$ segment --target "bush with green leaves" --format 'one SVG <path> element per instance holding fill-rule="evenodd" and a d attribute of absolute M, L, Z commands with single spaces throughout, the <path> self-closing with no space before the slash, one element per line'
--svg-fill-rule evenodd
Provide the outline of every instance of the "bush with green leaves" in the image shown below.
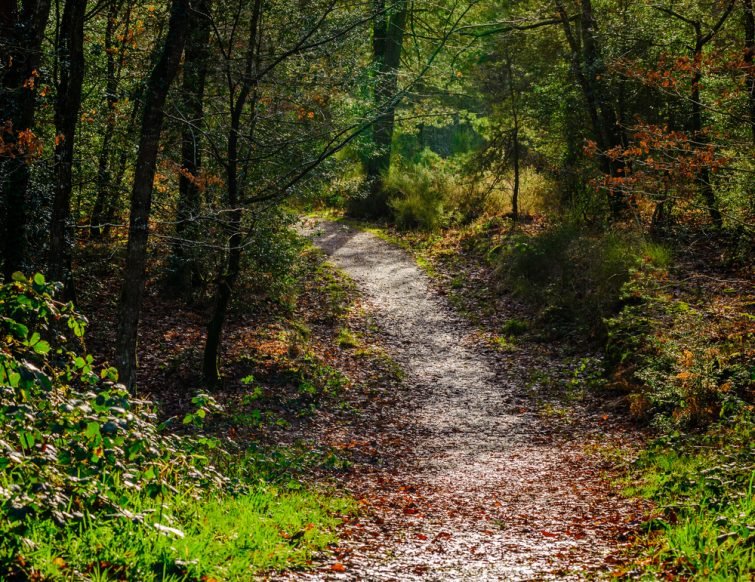
<path fill-rule="evenodd" d="M 633 415 L 650 421 L 665 431 L 694 426 L 704 426 L 721 417 L 733 417 L 752 404 L 752 315 L 739 313 L 729 305 L 715 307 L 715 297 L 707 296 L 697 304 L 687 303 L 693 298 L 687 281 L 670 281 L 668 272 L 646 263 L 634 271 L 622 289 L 622 310 L 606 321 L 608 331 L 607 354 L 615 383 L 630 392 Z M 726 317 L 719 316 L 725 306 Z M 667 292 L 673 288 L 677 296 Z"/>
<path fill-rule="evenodd" d="M 75 519 L 83 520 L 105 511 L 121 513 L 124 491 L 143 491 L 151 497 L 162 495 L 182 482 L 193 480 L 196 487 L 224 487 L 229 482 L 209 465 L 205 456 L 192 454 L 189 449 L 198 443 L 161 433 L 147 403 L 132 399 L 123 386 L 116 383 L 118 373 L 111 367 L 96 368 L 92 356 L 84 353 L 83 338 L 87 322 L 72 306 L 54 300 L 57 284 L 48 284 L 40 273 L 29 279 L 17 272 L 11 282 L 0 286 L 0 481 L 0 506 L 3 516 L 21 533 L 31 520 L 51 518 L 60 523 Z"/>
<path fill-rule="evenodd" d="M 602 340 L 605 336 L 604 319 L 613 315 L 619 308 L 622 285 L 629 279 L 631 270 L 645 258 L 663 263 L 668 261 L 668 254 L 663 248 L 626 233 L 618 232 L 592 233 L 573 223 L 563 223 L 535 235 L 521 234 L 513 236 L 500 251 L 498 274 L 512 291 L 538 308 L 542 321 L 557 333 L 567 330 L 574 330 L 582 336 Z"/>
<path fill-rule="evenodd" d="M 446 221 L 446 207 L 450 192 L 454 184 L 454 179 L 450 172 L 444 170 L 443 161 L 431 151 L 416 164 L 400 164 L 392 171 L 385 184 L 389 197 L 389 202 L 397 226 L 402 229 L 417 229 L 431 231 L 439 229 Z"/>
<path fill-rule="evenodd" d="M 245 472 L 248 462 L 242 453 L 232 456 L 218 448 L 214 438 L 169 435 L 157 422 L 150 403 L 134 399 L 117 381 L 115 369 L 97 366 L 84 349 L 83 338 L 88 322 L 70 305 L 55 300 L 58 285 L 47 283 L 40 273 L 29 279 L 17 272 L 11 282 L 0 285 L 0 573 L 0 579 L 82 579 L 197 580 L 209 577 L 243 581 L 261 570 L 306 564 L 314 552 L 333 544 L 337 516 L 350 510 L 350 501 L 305 490 L 284 490 Z M 197 409 L 183 420 L 191 431 L 216 404 L 207 395 L 199 395 L 192 400 Z M 301 543 L 289 545 L 286 540 L 295 534 Z M 217 466 L 233 477 L 222 475 Z"/>

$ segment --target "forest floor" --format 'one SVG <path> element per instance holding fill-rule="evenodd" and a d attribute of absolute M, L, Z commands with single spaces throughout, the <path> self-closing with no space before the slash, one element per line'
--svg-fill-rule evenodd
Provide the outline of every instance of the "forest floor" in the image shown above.
<path fill-rule="evenodd" d="M 341 530 L 342 541 L 331 560 L 312 574 L 294 573 L 292 578 L 396 580 L 515 579 L 582 579 L 608 573 L 616 567 L 648 508 L 639 502 L 625 499 L 610 481 L 612 463 L 602 452 L 635 446 L 642 438 L 609 411 L 573 401 L 568 407 L 547 400 L 546 379 L 566 375 L 573 364 L 562 347 L 551 343 L 529 343 L 525 349 L 497 345 L 455 312 L 430 279 L 406 252 L 370 233 L 331 221 L 309 221 L 303 230 L 363 292 L 362 306 L 377 323 L 380 344 L 403 371 L 401 381 L 385 387 L 374 387 L 380 397 L 371 399 L 357 414 L 323 424 L 318 440 L 351 452 L 351 469 L 339 477 L 340 485 L 358 499 L 362 508 L 358 517 L 348 520 Z"/>
<path fill-rule="evenodd" d="M 223 384 L 212 393 L 225 410 L 209 417 L 202 430 L 217 436 L 261 472 L 256 478 L 272 479 L 285 488 L 313 487 L 333 496 L 349 495 L 359 503 L 357 513 L 340 516 L 339 544 L 325 556 L 310 556 L 293 571 L 266 573 L 266 577 L 289 579 L 398 580 L 567 580 L 599 577 L 626 570 L 631 543 L 649 512 L 648 503 L 623 497 L 617 483 L 622 474 L 618 466 L 643 448 L 643 436 L 617 412 L 627 403 L 592 397 L 584 387 L 584 353 L 565 342 L 539 341 L 515 333 L 512 324 L 526 317 L 525 308 L 506 295 L 494 294 L 484 271 L 455 251 L 464 265 L 464 282 L 449 278 L 452 269 L 431 278 L 407 251 L 377 235 L 338 222 L 308 220 L 302 230 L 323 252 L 304 248 L 300 280 L 290 296 L 276 302 L 252 297 L 247 286 L 230 316 L 224 340 Z M 195 363 L 200 360 L 206 304 L 188 305 L 162 297 L 158 280 L 151 280 L 146 292 L 144 322 L 140 329 L 140 394 L 158 402 L 161 419 L 180 418 L 191 410 L 191 397 L 203 388 Z M 92 323 L 91 350 L 107 360 L 112 341 L 115 299 L 104 292 L 118 274 L 111 260 L 90 260 L 81 302 Z M 281 544 L 288 544 L 296 533 L 281 532 Z M 502 336 L 490 331 L 508 326 L 513 334 Z M 176 430 L 193 430 L 173 422 Z"/>

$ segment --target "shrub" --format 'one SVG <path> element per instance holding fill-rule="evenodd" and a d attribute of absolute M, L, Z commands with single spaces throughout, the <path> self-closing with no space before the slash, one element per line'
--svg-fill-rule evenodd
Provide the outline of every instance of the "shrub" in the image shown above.
<path fill-rule="evenodd" d="M 209 460 L 229 459 L 213 439 L 164 434 L 153 416 L 150 403 L 134 400 L 117 381 L 115 369 L 96 366 L 92 357 L 84 352 L 83 339 L 87 321 L 72 308 L 53 299 L 58 286 L 48 283 L 40 273 L 29 279 L 17 272 L 10 283 L 0 285 L 0 543 L 0 579 L 131 579 L 135 580 L 244 579 L 263 569 L 305 564 L 313 552 L 332 544 L 336 515 L 350 510 L 350 502 L 302 490 L 281 490 L 244 473 L 245 459 L 225 460 L 225 473 L 239 475 L 234 479 L 224 476 Z M 209 396 L 197 396 L 193 401 L 197 410 L 183 419 L 186 425 L 198 425 L 214 405 Z M 292 536 L 302 539 L 296 545 L 285 542 Z"/>
<path fill-rule="evenodd" d="M 631 268 L 637 265 L 644 253 L 650 253 L 658 261 L 665 261 L 663 250 L 642 241 L 639 237 L 617 232 L 594 234 L 571 223 L 566 223 L 533 236 L 522 234 L 512 237 L 501 255 L 498 267 L 498 274 L 514 292 L 537 307 L 544 322 L 552 325 L 555 331 L 574 328 L 580 333 L 599 339 L 605 336 L 604 318 L 614 314 L 619 307 L 620 292 L 623 284 L 628 280 Z"/>
<path fill-rule="evenodd" d="M 556 187 L 552 179 L 532 168 L 524 167 L 520 173 L 520 186 L 518 202 L 520 216 L 524 216 L 551 211 L 557 208 L 557 201 Z M 503 176 L 497 176 L 490 174 L 481 176 L 478 184 L 474 185 L 476 189 L 487 194 L 484 196 L 478 195 L 475 208 L 476 212 L 473 217 L 482 216 L 499 216 L 509 214 L 512 210 L 513 174 L 510 172 Z"/>
<path fill-rule="evenodd" d="M 445 193 L 444 186 L 430 168 L 419 166 L 407 171 L 396 172 L 392 175 L 386 185 L 389 195 L 389 203 L 394 215 L 394 219 L 398 227 L 404 229 L 412 229 L 417 228 L 430 231 L 436 230 L 442 226 L 444 219 Z"/>
<path fill-rule="evenodd" d="M 653 421 L 659 428 L 670 430 L 679 427 L 702 426 L 722 416 L 727 417 L 737 413 L 746 406 L 751 384 L 752 332 L 750 315 L 738 314 L 730 306 L 724 319 L 720 317 L 715 297 L 708 296 L 702 305 L 693 305 L 667 293 L 669 275 L 667 271 L 645 264 L 634 272 L 622 290 L 623 309 L 606 321 L 608 332 L 607 353 L 615 384 L 630 392 L 634 416 Z M 676 282 L 672 285 L 678 293 L 682 292 L 684 283 Z"/>

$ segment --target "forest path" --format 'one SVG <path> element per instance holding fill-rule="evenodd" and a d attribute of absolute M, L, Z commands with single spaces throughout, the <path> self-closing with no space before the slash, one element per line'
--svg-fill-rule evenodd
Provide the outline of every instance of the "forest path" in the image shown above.
<path fill-rule="evenodd" d="M 482 346 L 472 327 L 458 317 L 433 287 L 430 280 L 407 253 L 369 233 L 330 221 L 308 221 L 303 231 L 362 289 L 392 356 L 406 373 L 394 400 L 370 414 L 351 437 L 368 442 L 376 452 L 373 458 L 355 466 L 348 487 L 365 504 L 365 516 L 346 527 L 337 561 L 313 576 L 317 578 L 369 580 L 505 580 L 582 579 L 606 573 L 633 520 L 633 509 L 601 480 L 601 461 L 584 453 L 585 441 L 549 430 L 529 409 L 524 395 L 532 361 L 519 354 L 498 354 Z"/>

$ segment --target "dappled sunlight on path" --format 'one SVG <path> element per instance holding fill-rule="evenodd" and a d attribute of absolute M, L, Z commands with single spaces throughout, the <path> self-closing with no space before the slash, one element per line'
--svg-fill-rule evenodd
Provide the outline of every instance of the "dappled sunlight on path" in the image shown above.
<path fill-rule="evenodd" d="M 587 442 L 550 431 L 526 407 L 523 373 L 512 373 L 516 366 L 501 367 L 501 362 L 479 346 L 472 328 L 458 317 L 433 290 L 429 280 L 404 251 L 370 234 L 325 221 L 306 225 L 304 230 L 365 292 L 392 356 L 407 373 L 391 407 L 356 429 L 364 432 L 350 437 L 369 440 L 377 452 L 375 461 L 356 464 L 346 484 L 364 505 L 363 516 L 343 527 L 344 540 L 335 561 L 315 574 L 294 574 L 294 578 L 381 580 L 462 580 L 582 579 L 608 570 L 613 556 L 637 516 L 637 509 L 617 496 L 601 479 L 600 461 L 582 453 Z"/>

